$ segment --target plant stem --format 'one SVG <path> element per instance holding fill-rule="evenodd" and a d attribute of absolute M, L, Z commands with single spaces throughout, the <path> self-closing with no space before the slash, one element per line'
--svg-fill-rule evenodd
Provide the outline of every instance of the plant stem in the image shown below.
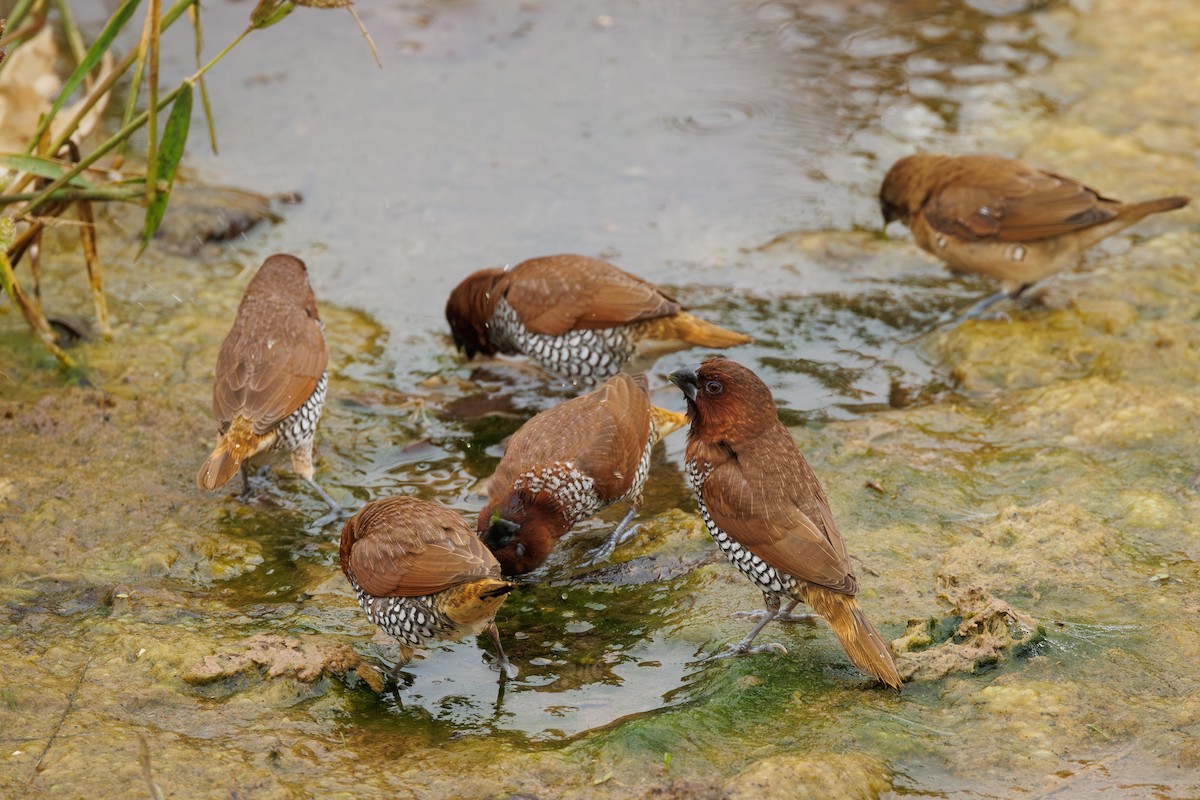
<path fill-rule="evenodd" d="M 13 302 L 21 311 L 30 327 L 34 331 L 60 363 L 69 368 L 75 367 L 75 362 L 57 343 L 48 321 L 38 305 L 25 294 L 17 280 L 11 263 L 6 253 L 0 248 L 0 283 Z"/>
<path fill-rule="evenodd" d="M 159 18 L 161 14 L 161 0 L 150 0 L 147 10 L 146 37 L 148 38 L 149 56 L 148 62 L 149 70 L 147 85 L 148 91 L 148 107 L 154 109 L 158 108 L 159 74 Z M 147 115 L 147 131 L 148 139 L 146 161 L 146 179 L 145 186 L 147 203 L 151 202 L 158 193 L 157 181 L 158 161 L 158 121 L 157 112 Z"/>
<path fill-rule="evenodd" d="M 146 123 L 149 114 L 149 110 L 142 112 L 71 169 L 49 184 L 31 200 L 26 212 L 32 214 L 49 201 L 51 193 L 63 187 L 66 183 L 89 167 L 117 146 Z M 189 78 L 185 79 L 185 83 L 193 83 L 201 77 L 254 29 L 248 26 L 244 31 L 211 60 Z M 171 103 L 182 90 L 182 84 L 162 98 L 153 110 L 157 112 Z"/>
<path fill-rule="evenodd" d="M 142 198 L 144 192 L 140 187 L 134 188 L 116 189 L 100 187 L 91 189 L 83 189 L 75 188 L 54 190 L 50 200 L 93 200 L 102 201 L 109 200 L 137 202 Z M 0 207 L 31 200 L 40 196 L 42 192 L 27 192 L 14 194 L 0 195 Z"/>

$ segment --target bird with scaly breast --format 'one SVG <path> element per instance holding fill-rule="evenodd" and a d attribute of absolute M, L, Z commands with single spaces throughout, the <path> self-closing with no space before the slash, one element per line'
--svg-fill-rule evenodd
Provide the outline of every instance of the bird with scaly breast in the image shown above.
<path fill-rule="evenodd" d="M 1171 196 L 1127 204 L 1104 196 L 1081 182 L 1033 167 L 1021 161 L 992 155 L 961 155 L 915 154 L 898 160 L 889 170 L 880 189 L 880 204 L 885 226 L 896 219 L 910 228 L 917 244 L 958 272 L 984 275 L 1001 281 L 1002 291 L 977 304 L 967 315 L 974 316 L 1001 298 L 1018 296 L 1031 285 L 1055 273 L 1075 267 L 1087 249 L 1149 215 L 1181 208 L 1191 202 L 1187 196 Z"/>
<path fill-rule="evenodd" d="M 592 391 L 563 402 L 535 415 L 514 433 L 488 486 L 489 499 L 478 515 L 477 532 L 499 560 L 504 575 L 518 575 L 532 571 L 544 563 L 556 542 L 579 522 L 618 502 L 629 502 L 630 510 L 601 547 L 592 553 L 588 563 L 596 563 L 611 554 L 615 547 L 636 531 L 627 527 L 641 504 L 641 496 L 650 465 L 652 448 L 661 438 L 686 424 L 684 415 L 651 405 L 646 377 L 619 373 Z"/>
<path fill-rule="evenodd" d="M 292 255 L 278 254 L 267 257 L 246 289 L 233 324 L 220 349 L 215 372 L 212 409 L 218 424 L 219 441 L 196 475 L 198 487 L 211 491 L 221 487 L 241 470 L 244 494 L 249 492 L 246 464 L 256 464 L 275 455 L 290 454 L 293 470 L 309 484 L 336 513 L 341 508 L 314 480 L 313 446 L 317 424 L 326 399 L 328 354 L 323 327 L 304 262 Z"/>
<path fill-rule="evenodd" d="M 500 578 L 500 565 L 461 514 L 437 504 L 403 495 L 369 502 L 345 523 L 341 535 L 339 554 L 341 567 L 369 621 L 401 643 L 400 667 L 411 660 L 415 649 L 434 639 L 458 639 L 488 631 L 498 653 L 496 664 L 504 679 L 508 666 L 494 618 L 515 585 Z"/>
<path fill-rule="evenodd" d="M 751 342 L 751 337 L 716 326 L 685 311 L 679 303 L 655 285 L 603 261 L 578 255 L 556 255 L 527 260 L 507 269 L 483 269 L 469 276 L 452 291 L 445 310 L 456 346 L 472 358 L 476 354 L 523 354 L 563 380 L 591 386 L 623 371 L 634 373 L 645 371 L 662 355 L 691 347 L 724 348 Z"/>
<path fill-rule="evenodd" d="M 771 651 L 786 652 L 779 643 L 751 646 L 756 636 L 769 622 L 806 618 L 791 612 L 804 601 L 831 626 L 853 664 L 893 688 L 903 685 L 890 649 L 855 601 L 858 585 L 841 535 L 819 481 L 778 418 L 772 392 L 749 368 L 720 357 L 670 373 L 669 377 L 685 395 L 690 426 L 686 454 L 686 473 L 708 532 L 730 561 L 763 592 L 766 608 L 759 622 L 739 644 L 729 646 L 720 656 Z"/>

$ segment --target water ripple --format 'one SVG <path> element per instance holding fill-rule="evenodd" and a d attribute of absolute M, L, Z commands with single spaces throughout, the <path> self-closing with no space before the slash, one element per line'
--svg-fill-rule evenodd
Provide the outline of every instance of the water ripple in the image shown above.
<path fill-rule="evenodd" d="M 728 98 L 714 100 L 708 107 L 664 119 L 668 127 L 688 133 L 699 134 L 711 134 L 722 133 L 755 120 L 773 121 L 778 115 L 777 109 L 772 105 L 753 100 Z"/>

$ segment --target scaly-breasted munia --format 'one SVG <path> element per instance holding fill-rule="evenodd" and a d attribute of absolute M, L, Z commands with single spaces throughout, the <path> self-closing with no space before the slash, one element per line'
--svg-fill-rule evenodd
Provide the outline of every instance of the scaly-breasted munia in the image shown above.
<path fill-rule="evenodd" d="M 686 424 L 682 414 L 651 406 L 645 375 L 617 374 L 592 391 L 554 406 L 534 416 L 514 433 L 489 485 L 489 500 L 478 515 L 477 530 L 498 559 L 505 575 L 525 574 L 543 564 L 556 542 L 577 523 L 620 501 L 628 501 L 631 509 L 601 548 L 592 554 L 590 564 L 605 558 L 634 531 L 625 529 L 641 503 L 641 494 L 649 470 L 652 448 L 659 439 Z"/>
<path fill-rule="evenodd" d="M 415 649 L 434 639 L 457 639 L 488 631 L 496 647 L 502 678 L 507 664 L 494 620 L 496 613 L 515 585 L 500 578 L 500 565 L 460 514 L 438 504 L 406 496 L 396 496 L 369 502 L 345 523 L 340 537 L 340 565 L 370 622 L 401 642 L 400 667 L 411 659 Z"/>
<path fill-rule="evenodd" d="M 724 358 L 710 358 L 700 365 L 671 372 L 670 378 L 685 394 L 690 425 L 686 455 L 686 472 L 707 530 L 730 561 L 762 591 L 767 609 L 758 625 L 740 642 L 720 655 L 784 650 L 777 642 L 751 648 L 753 639 L 772 619 L 791 620 L 793 608 L 802 600 L 829 623 L 853 663 L 891 687 L 899 688 L 902 682 L 889 647 L 854 601 L 858 586 L 847 552 L 820 483 L 778 417 L 772 393 L 750 369 Z"/>
<path fill-rule="evenodd" d="M 880 189 L 880 203 L 885 225 L 898 219 L 910 228 L 917 244 L 956 271 L 990 276 L 1000 281 L 1003 291 L 972 309 L 973 314 L 1005 296 L 1015 297 L 1034 283 L 1054 273 L 1075 267 L 1087 248 L 1152 214 L 1184 207 L 1191 198 L 1174 196 L 1127 204 L 1107 197 L 1077 181 L 1038 169 L 1018 160 L 989 155 L 949 155 L 917 154 L 900 159 L 889 169 Z"/>
<path fill-rule="evenodd" d="M 557 255 L 527 260 L 508 269 L 483 269 L 469 276 L 452 291 L 445 310 L 456 346 L 472 358 L 476 354 L 524 354 L 555 375 L 568 381 L 592 385 L 623 371 L 635 373 L 647 370 L 662 355 L 691 347 L 723 348 L 750 342 L 751 337 L 718 327 L 684 311 L 679 303 L 656 286 L 603 261 L 577 255 Z"/>
<path fill-rule="evenodd" d="M 326 395 L 328 353 L 322 324 L 304 263 L 291 255 L 279 254 L 268 257 L 244 292 L 233 326 L 220 348 L 215 374 L 212 411 L 218 423 L 219 441 L 198 472 L 198 487 L 212 491 L 223 485 L 242 468 L 244 487 L 249 490 L 243 464 L 256 463 L 273 454 L 290 454 L 294 471 L 310 484 L 335 512 L 340 508 L 313 479 L 313 440 Z"/>

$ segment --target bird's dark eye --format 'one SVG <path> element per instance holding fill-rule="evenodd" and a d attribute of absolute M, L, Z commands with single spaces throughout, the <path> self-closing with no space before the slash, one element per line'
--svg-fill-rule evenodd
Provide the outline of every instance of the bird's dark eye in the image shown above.
<path fill-rule="evenodd" d="M 704 387 L 706 394 L 714 396 L 722 393 L 724 388 L 722 383 L 716 380 L 711 380 L 706 382 Z"/>

